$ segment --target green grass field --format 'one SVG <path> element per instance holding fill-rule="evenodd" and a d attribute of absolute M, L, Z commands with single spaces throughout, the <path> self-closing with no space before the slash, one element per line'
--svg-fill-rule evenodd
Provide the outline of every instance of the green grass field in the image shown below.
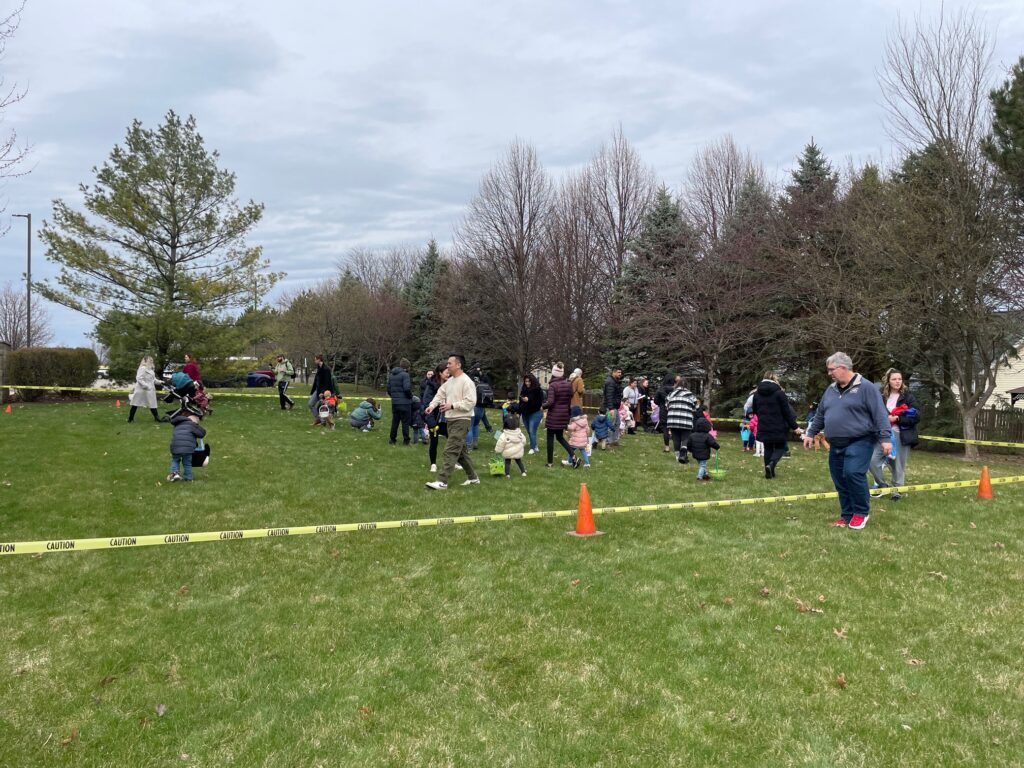
<path fill-rule="evenodd" d="M 597 516 L 604 536 L 581 541 L 565 535 L 571 520 L 544 520 L 0 558 L 0 766 L 362 766 L 1023 765 L 1024 485 L 1005 485 L 987 502 L 970 490 L 921 493 L 877 502 L 865 531 L 831 529 L 836 501 Z M 429 493 L 425 447 L 388 447 L 385 433 L 311 430 L 306 411 L 280 412 L 273 401 L 220 398 L 207 426 L 215 460 L 190 485 L 167 483 L 169 429 L 141 413 L 133 425 L 109 402 L 17 406 L 0 420 L 0 541 L 180 532 L 573 508 L 584 479 L 595 506 L 733 498 L 832 490 L 823 455 L 796 450 L 775 481 L 764 480 L 758 459 L 741 452 L 736 434 L 722 434 L 724 482 L 697 483 L 694 466 L 677 466 L 655 436 L 628 437 L 618 452 L 595 452 L 592 470 L 544 469 L 540 456 L 528 457 L 528 478 L 484 478 L 482 486 Z M 980 466 L 919 450 L 908 462 L 911 483 L 977 479 Z M 1020 458 L 989 457 L 993 476 L 1024 474 Z M 484 434 L 478 455 L 485 464 L 491 437 Z"/>

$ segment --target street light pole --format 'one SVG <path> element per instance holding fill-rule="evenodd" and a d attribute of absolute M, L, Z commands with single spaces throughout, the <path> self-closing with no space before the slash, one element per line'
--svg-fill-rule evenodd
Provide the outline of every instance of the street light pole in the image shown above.
<path fill-rule="evenodd" d="M 31 331 L 31 258 L 32 232 L 32 213 L 26 214 L 13 214 L 14 217 L 25 218 L 27 222 L 27 319 L 26 347 L 31 347 L 31 342 L 32 338 Z"/>

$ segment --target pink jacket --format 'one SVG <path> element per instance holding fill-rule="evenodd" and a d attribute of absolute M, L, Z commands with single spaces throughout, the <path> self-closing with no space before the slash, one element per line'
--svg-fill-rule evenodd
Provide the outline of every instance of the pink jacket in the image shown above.
<path fill-rule="evenodd" d="M 581 415 L 571 419 L 567 427 L 569 446 L 576 448 L 584 448 L 588 445 L 589 435 L 589 427 L 586 415 Z"/>

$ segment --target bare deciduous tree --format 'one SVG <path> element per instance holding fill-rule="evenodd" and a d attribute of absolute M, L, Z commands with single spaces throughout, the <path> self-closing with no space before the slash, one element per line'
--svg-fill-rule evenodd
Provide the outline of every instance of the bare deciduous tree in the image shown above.
<path fill-rule="evenodd" d="M 17 168 L 26 155 L 27 149 L 19 146 L 16 132 L 12 130 L 0 139 L 0 178 L 18 175 Z M 17 31 L 24 6 L 24 2 L 0 20 L 0 59 L 2 59 L 7 44 Z M 3 77 L 0 75 L 0 121 L 8 108 L 22 100 L 26 92 L 15 84 L 8 86 Z"/>
<path fill-rule="evenodd" d="M 14 349 L 25 347 L 27 340 L 27 297 L 26 292 L 15 287 L 8 281 L 0 290 L 0 341 L 5 341 Z M 32 308 L 32 346 L 45 346 L 51 342 L 54 336 L 47 311 L 37 301 Z"/>
<path fill-rule="evenodd" d="M 739 149 L 731 135 L 727 135 L 707 145 L 699 151 L 692 163 L 685 185 L 682 198 L 684 210 L 702 239 L 705 250 L 711 249 L 721 239 L 725 225 L 734 212 L 740 191 L 745 181 L 752 178 L 757 184 L 766 185 L 766 178 L 763 166 L 749 151 Z"/>
<path fill-rule="evenodd" d="M 657 190 L 656 178 L 652 169 L 644 165 L 639 155 L 626 138 L 620 126 L 613 134 L 610 143 L 603 145 L 590 163 L 588 178 L 591 199 L 588 208 L 593 219 L 594 228 L 602 253 L 602 267 L 605 277 L 613 281 L 619 278 L 630 243 L 639 236 L 644 216 Z"/>
<path fill-rule="evenodd" d="M 386 288 L 399 292 L 405 287 L 423 256 L 423 248 L 398 246 L 379 250 L 373 250 L 358 248 L 353 249 L 339 261 L 338 266 L 340 272 L 348 271 L 371 290 Z"/>
<path fill-rule="evenodd" d="M 974 13 L 966 10 L 951 14 L 942 9 L 934 20 L 928 23 L 919 15 L 912 26 L 901 19 L 888 36 L 884 50 L 885 64 L 878 77 L 889 121 L 889 132 L 894 141 L 909 152 L 931 143 L 950 147 L 964 158 L 978 155 L 978 142 L 990 127 L 988 94 L 993 42 Z"/>
<path fill-rule="evenodd" d="M 536 359 L 536 344 L 543 335 L 545 314 L 543 308 L 546 268 L 547 231 L 550 223 L 553 187 L 532 146 L 516 140 L 509 148 L 502 159 L 485 175 L 456 236 L 456 260 L 473 262 L 486 282 L 476 288 L 487 295 L 466 295 L 465 303 L 488 302 L 492 312 L 487 325 L 497 328 L 502 341 L 493 346 L 494 354 L 507 363 L 520 376 L 531 368 Z M 487 333 L 486 328 L 479 328 L 481 334 Z"/>

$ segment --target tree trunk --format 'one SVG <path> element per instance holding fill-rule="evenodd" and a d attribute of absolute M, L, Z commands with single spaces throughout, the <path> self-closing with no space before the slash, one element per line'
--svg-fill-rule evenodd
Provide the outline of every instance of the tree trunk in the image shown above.
<path fill-rule="evenodd" d="M 975 421 L 979 408 L 970 408 L 962 411 L 963 433 L 965 439 L 970 440 L 976 439 Z M 964 457 L 969 460 L 976 461 L 979 457 L 979 451 L 978 446 L 970 444 L 965 444 Z"/>

